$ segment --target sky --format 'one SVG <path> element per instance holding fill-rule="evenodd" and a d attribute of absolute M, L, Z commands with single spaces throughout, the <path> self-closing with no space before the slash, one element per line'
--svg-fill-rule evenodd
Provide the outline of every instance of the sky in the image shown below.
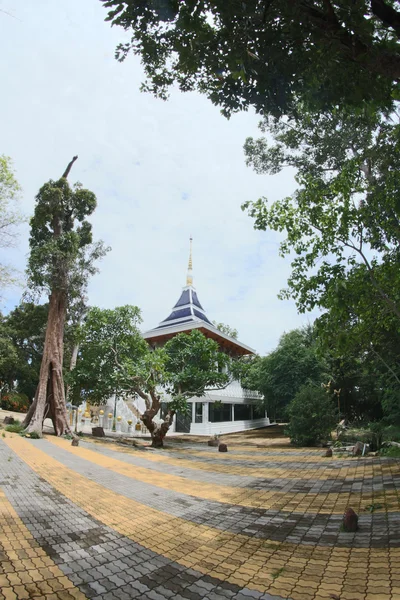
<path fill-rule="evenodd" d="M 99 0 L 0 0 L 0 55 L 2 90 L 0 97 L 0 153 L 12 157 L 17 178 L 22 187 L 21 208 L 28 217 L 33 213 L 36 192 L 45 181 L 59 178 L 73 155 L 79 155 L 69 177 L 70 183 L 78 181 L 97 195 L 98 206 L 92 218 L 94 238 L 104 240 L 112 249 L 99 265 L 100 271 L 89 283 L 89 303 L 106 309 L 132 303 L 142 309 L 144 331 L 154 327 L 168 315 L 185 284 L 189 249 L 189 237 L 193 236 L 193 263 L 194 285 L 210 320 L 227 323 L 239 331 L 239 339 L 262 355 L 274 349 L 282 333 L 311 322 L 314 315 L 298 315 L 294 302 L 278 300 L 277 295 L 290 275 L 290 260 L 279 257 L 279 235 L 273 232 L 258 232 L 253 229 L 253 220 L 240 210 L 243 202 L 265 196 L 272 202 L 295 191 L 294 171 L 287 171 L 275 176 L 258 175 L 245 164 L 243 145 L 247 136 L 259 136 L 258 118 L 253 112 L 239 113 L 228 120 L 203 95 L 173 91 L 167 103 L 139 91 L 144 76 L 139 57 L 132 56 L 122 64 L 114 59 L 115 46 L 126 37 L 125 33 L 105 22 L 106 11 Z M 29 227 L 20 227 L 21 236 L 17 248 L 0 252 L 0 262 L 12 264 L 24 272 L 28 250 Z M 5 291 L 0 310 L 7 312 L 19 303 L 23 288 L 13 288 Z"/>

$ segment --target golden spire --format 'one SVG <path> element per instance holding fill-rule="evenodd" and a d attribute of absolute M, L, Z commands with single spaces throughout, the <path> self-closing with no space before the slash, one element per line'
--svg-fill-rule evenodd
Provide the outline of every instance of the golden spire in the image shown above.
<path fill-rule="evenodd" d="M 186 285 L 193 285 L 192 266 L 192 237 L 190 237 L 190 250 L 188 266 L 188 270 L 187 274 Z"/>

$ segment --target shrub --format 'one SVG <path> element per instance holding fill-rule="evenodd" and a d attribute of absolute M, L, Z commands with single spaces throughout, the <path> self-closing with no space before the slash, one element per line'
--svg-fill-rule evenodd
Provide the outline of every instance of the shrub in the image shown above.
<path fill-rule="evenodd" d="M 330 395 L 320 388 L 308 385 L 301 388 L 289 405 L 288 409 L 288 413 L 290 421 L 285 433 L 290 437 L 291 443 L 297 446 L 312 446 L 329 440 L 331 436 L 331 432 L 337 422 L 336 412 Z"/>
<path fill-rule="evenodd" d="M 28 397 L 24 394 L 19 393 L 15 392 L 8 392 L 1 397 L 0 402 L 0 407 L 5 410 L 8 410 L 16 412 L 27 412 L 30 405 Z"/>
<path fill-rule="evenodd" d="M 8 425 L 5 428 L 6 431 L 15 433 L 19 433 L 23 431 L 24 430 L 24 426 L 18 421 L 15 422 L 15 423 Z"/>

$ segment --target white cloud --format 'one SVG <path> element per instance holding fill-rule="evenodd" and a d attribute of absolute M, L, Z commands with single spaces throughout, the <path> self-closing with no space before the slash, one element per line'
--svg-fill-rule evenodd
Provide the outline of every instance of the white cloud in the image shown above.
<path fill-rule="evenodd" d="M 0 13 L 4 33 L 0 39 L 3 83 L 0 108 L 3 119 L 0 152 L 13 156 L 19 180 L 24 189 L 24 208 L 27 213 L 33 212 L 34 197 L 43 181 L 60 176 L 72 155 L 79 155 L 69 181 L 79 180 L 98 195 L 98 207 L 93 218 L 95 236 L 113 247 L 101 266 L 101 273 L 90 283 L 90 303 L 110 307 L 127 303 L 137 304 L 143 309 L 144 329 L 156 326 L 168 313 L 185 282 L 189 234 L 194 238 L 194 280 L 199 296 L 211 319 L 225 322 L 238 329 L 241 339 L 262 353 L 273 348 L 282 333 L 307 321 L 309 317 L 297 315 L 294 304 L 277 300 L 276 295 L 284 285 L 290 270 L 288 262 L 278 256 L 278 237 L 274 234 L 254 231 L 251 219 L 239 209 L 242 202 L 266 195 L 272 199 L 291 193 L 295 186 L 292 175 L 287 173 L 274 177 L 258 176 L 245 166 L 242 146 L 247 135 L 258 135 L 258 118 L 252 113 L 236 115 L 229 122 L 202 96 L 174 92 L 167 103 L 139 92 L 142 73 L 138 57 L 132 57 L 121 65 L 114 60 L 114 48 L 124 34 L 103 21 L 106 12 L 98 0 L 68 0 L 49 1 L 3 0 L 1 8 L 15 15 L 16 19 Z M 26 228 L 19 250 L 7 256 L 23 269 L 28 246 L 28 232 Z M 12 289 L 8 295 L 8 309 L 18 301 L 18 293 Z"/>

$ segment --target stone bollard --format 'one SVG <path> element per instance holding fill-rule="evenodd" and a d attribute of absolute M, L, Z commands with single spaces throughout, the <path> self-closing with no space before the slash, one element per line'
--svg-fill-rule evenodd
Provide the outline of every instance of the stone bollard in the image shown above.
<path fill-rule="evenodd" d="M 227 452 L 228 450 L 227 445 L 224 443 L 220 443 L 218 447 L 218 451 L 221 452 Z"/>
<path fill-rule="evenodd" d="M 351 508 L 347 508 L 344 514 L 343 519 L 342 525 L 345 532 L 356 532 L 358 528 L 358 517 L 354 510 Z"/>
<path fill-rule="evenodd" d="M 333 455 L 333 453 L 332 448 L 328 448 L 325 453 L 324 456 L 327 457 L 332 457 Z"/>
<path fill-rule="evenodd" d="M 71 446 L 79 446 L 79 439 L 78 437 L 75 437 L 72 439 Z"/>
<path fill-rule="evenodd" d="M 353 456 L 360 456 L 363 454 L 364 448 L 365 446 L 363 442 L 357 441 L 355 445 L 354 446 L 352 453 Z"/>
<path fill-rule="evenodd" d="M 15 423 L 15 422 L 14 418 L 10 416 L 6 416 L 3 421 L 3 424 L 7 425 L 11 425 Z"/>
<path fill-rule="evenodd" d="M 92 435 L 95 437 L 105 437 L 105 435 L 103 427 L 92 427 Z"/>

